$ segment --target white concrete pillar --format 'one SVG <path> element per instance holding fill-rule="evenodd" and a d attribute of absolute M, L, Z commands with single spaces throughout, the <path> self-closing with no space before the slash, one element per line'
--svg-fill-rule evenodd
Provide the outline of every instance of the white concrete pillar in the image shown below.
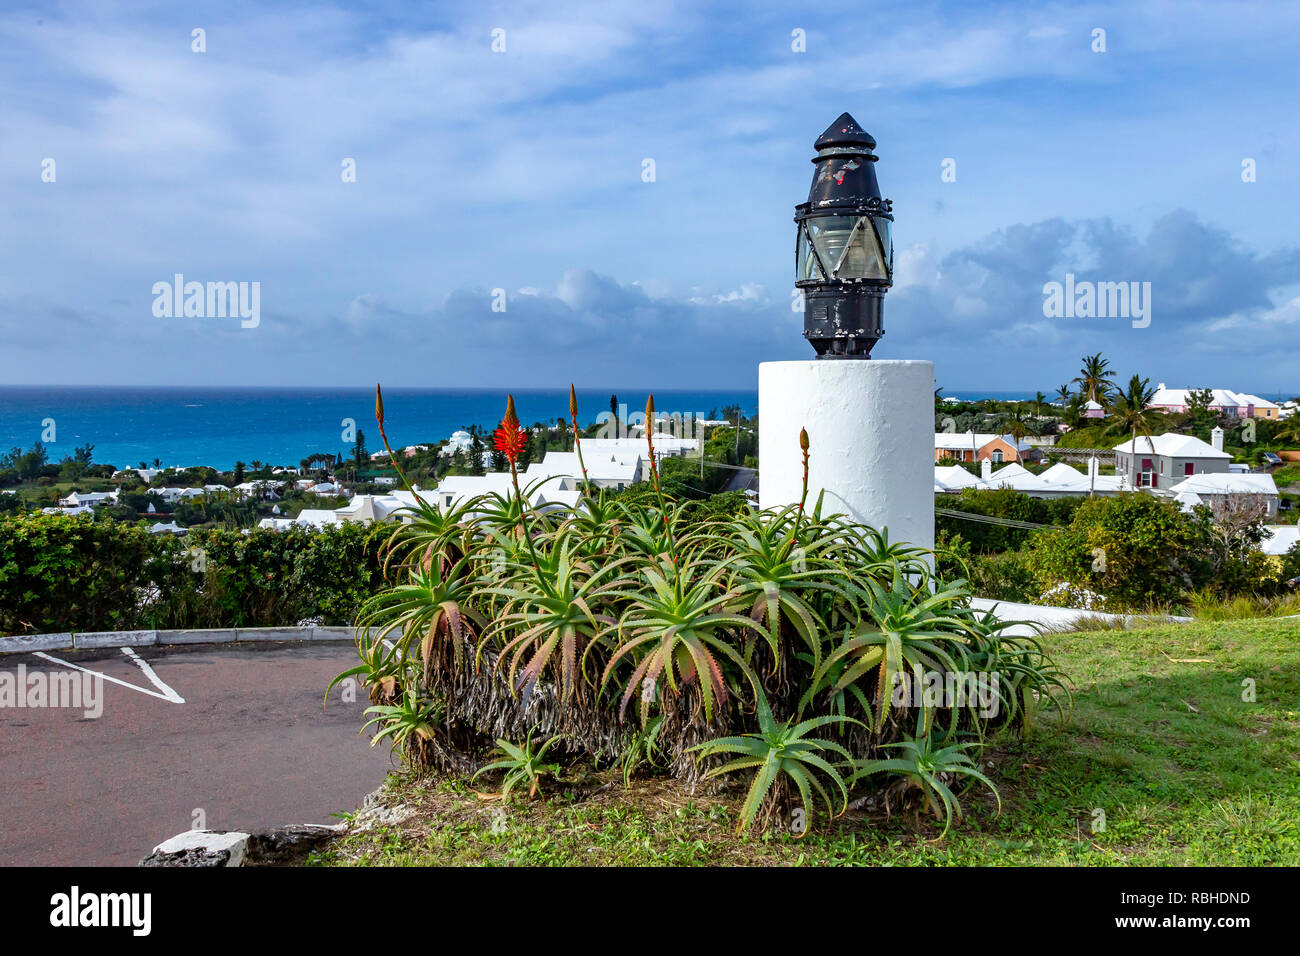
<path fill-rule="evenodd" d="M 808 508 L 813 508 L 820 492 L 825 491 L 824 512 L 842 512 L 875 528 L 888 528 L 890 541 L 904 541 L 929 549 L 934 545 L 934 371 L 932 362 L 888 360 L 808 360 L 759 364 L 759 402 L 760 506 L 772 508 L 798 503 L 802 486 L 802 461 L 799 442 L 800 429 L 807 428 L 810 444 Z"/>

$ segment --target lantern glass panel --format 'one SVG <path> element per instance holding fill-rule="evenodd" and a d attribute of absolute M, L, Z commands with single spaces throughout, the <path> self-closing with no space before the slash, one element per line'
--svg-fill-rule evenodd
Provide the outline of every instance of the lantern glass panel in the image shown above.
<path fill-rule="evenodd" d="M 808 226 L 819 255 L 834 279 L 888 279 L 888 274 L 880 245 L 868 217 L 826 217 L 810 220 Z"/>
<path fill-rule="evenodd" d="M 808 233 L 802 223 L 799 228 L 796 258 L 796 276 L 798 280 L 826 280 L 826 276 L 818 266 L 816 257 L 813 253 L 813 247 L 808 238 Z"/>
<path fill-rule="evenodd" d="M 892 229 L 892 221 L 882 217 L 872 219 L 876 227 L 889 276 L 892 276 L 893 264 Z"/>

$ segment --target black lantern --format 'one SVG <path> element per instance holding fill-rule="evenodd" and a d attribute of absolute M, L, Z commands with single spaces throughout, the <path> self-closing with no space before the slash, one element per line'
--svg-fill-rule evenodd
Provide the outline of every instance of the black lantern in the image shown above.
<path fill-rule="evenodd" d="M 797 205 L 796 284 L 804 298 L 804 334 L 820 358 L 868 358 L 872 347 L 884 333 L 882 315 L 883 296 L 892 284 L 893 254 L 891 236 L 893 218 L 891 200 L 882 199 L 875 172 L 875 141 L 846 111 L 815 141 L 815 170 L 807 202 Z"/>

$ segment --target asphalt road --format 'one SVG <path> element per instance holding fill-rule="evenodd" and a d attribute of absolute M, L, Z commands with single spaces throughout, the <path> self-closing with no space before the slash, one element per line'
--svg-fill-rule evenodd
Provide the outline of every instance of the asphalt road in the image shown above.
<path fill-rule="evenodd" d="M 295 823 L 335 823 L 331 814 L 354 809 L 382 781 L 391 764 L 386 744 L 373 748 L 358 733 L 368 701 L 361 691 L 353 703 L 343 703 L 340 687 L 333 690 L 327 710 L 321 708 L 329 679 L 355 663 L 355 652 L 348 642 L 142 647 L 135 652 L 182 703 L 176 703 L 121 649 L 49 653 L 61 660 L 133 685 L 133 689 L 101 679 L 102 716 L 88 719 L 82 709 L 0 707 L 0 865 L 134 865 L 158 843 L 203 821 L 208 829 L 243 829 Z M 28 676 L 72 670 L 35 654 L 0 657 L 0 671 L 15 674 L 21 662 Z"/>

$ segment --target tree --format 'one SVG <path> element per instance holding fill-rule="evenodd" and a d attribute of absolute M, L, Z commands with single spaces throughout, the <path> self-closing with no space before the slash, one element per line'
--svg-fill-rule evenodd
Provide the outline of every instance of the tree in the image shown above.
<path fill-rule="evenodd" d="M 483 460 L 486 449 L 483 439 L 481 429 L 475 424 L 470 432 L 471 436 L 469 469 L 470 475 L 479 476 L 485 473 Z"/>
<path fill-rule="evenodd" d="M 1089 401 L 1104 405 L 1109 394 L 1115 385 L 1107 379 L 1114 378 L 1115 372 L 1109 369 L 1109 361 L 1102 358 L 1101 353 L 1090 356 L 1083 356 L 1083 365 L 1078 376 L 1072 381 L 1080 386 Z"/>
<path fill-rule="evenodd" d="M 353 449 L 353 461 L 358 468 L 362 467 L 368 460 L 368 453 L 365 443 L 363 430 L 358 429 Z"/>
<path fill-rule="evenodd" d="M 1012 410 L 1002 416 L 1002 423 L 1017 444 L 1029 433 L 1025 419 L 1025 414 L 1019 410 Z"/>
<path fill-rule="evenodd" d="M 1047 397 L 1043 392 L 1039 391 L 1035 394 L 1033 401 L 1034 411 L 1035 416 L 1041 417 L 1043 412 L 1043 407 L 1047 400 Z"/>
<path fill-rule="evenodd" d="M 243 483 L 245 479 L 245 463 L 241 461 L 237 461 L 234 468 L 233 477 L 233 484 L 236 485 Z"/>
<path fill-rule="evenodd" d="M 94 443 L 81 446 L 77 446 L 74 450 L 72 458 L 75 462 L 86 465 L 91 465 L 94 447 Z"/>
<path fill-rule="evenodd" d="M 1139 431 L 1150 440 L 1150 426 L 1155 415 L 1160 414 L 1149 406 L 1155 390 L 1148 387 L 1149 381 L 1135 373 L 1131 378 L 1127 390 L 1116 395 L 1108 408 L 1113 425 L 1131 434 L 1129 487 L 1136 487 L 1135 479 L 1137 470 L 1136 457 L 1136 441 Z"/>
<path fill-rule="evenodd" d="M 613 431 L 613 437 L 618 437 L 620 433 L 619 428 L 618 405 L 619 407 L 618 397 L 615 393 L 610 396 L 610 409 L 612 417 Z"/>
<path fill-rule="evenodd" d="M 1189 392 L 1187 399 L 1187 406 L 1189 415 L 1187 426 L 1198 437 L 1207 438 L 1216 421 L 1216 416 L 1210 407 L 1214 400 L 1213 393 L 1211 389 L 1197 389 Z"/>

